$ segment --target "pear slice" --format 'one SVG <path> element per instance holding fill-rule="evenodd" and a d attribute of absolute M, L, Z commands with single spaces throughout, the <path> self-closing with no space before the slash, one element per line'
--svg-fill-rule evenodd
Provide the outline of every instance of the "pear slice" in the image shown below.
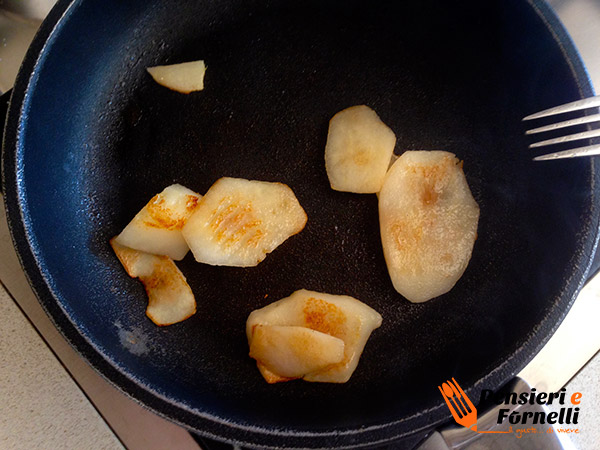
<path fill-rule="evenodd" d="M 186 221 L 195 210 L 202 196 L 179 184 L 173 184 L 152 198 L 139 212 L 115 239 L 120 245 L 151 254 L 166 255 L 175 260 L 182 260 L 188 252 L 189 248 L 182 235 L 181 230 Z"/>
<path fill-rule="evenodd" d="M 197 261 L 205 264 L 243 267 L 256 266 L 272 251 L 289 237 L 301 231 L 306 224 L 307 216 L 291 189 L 285 184 L 224 177 L 216 181 L 207 192 L 200 202 L 197 209 L 184 226 L 182 232 L 185 239 Z"/>
<path fill-rule="evenodd" d="M 395 134 L 378 116 L 372 109 L 364 105 L 351 107 L 339 112 L 330 120 L 328 136 L 325 151 L 325 163 L 326 169 L 332 189 L 357 193 L 376 193 L 380 191 L 383 181 L 391 160 L 396 141 Z"/>
<path fill-rule="evenodd" d="M 344 356 L 340 361 L 323 368 L 305 374 L 302 378 L 307 381 L 343 383 L 349 379 L 356 368 L 363 350 L 372 331 L 380 326 L 382 321 L 381 315 L 365 304 L 350 296 L 334 295 L 305 290 L 298 290 L 288 297 L 275 302 L 251 313 L 247 319 L 246 332 L 250 347 L 252 348 L 255 331 L 259 325 L 267 326 L 296 327 L 302 327 L 340 339 L 344 342 Z M 276 381 L 286 381 L 286 376 L 277 372 L 275 365 L 271 362 L 269 368 L 268 376 L 284 378 Z"/>
<path fill-rule="evenodd" d="M 157 325 L 162 326 L 170 325 L 187 319 L 196 312 L 196 303 L 195 298 L 184 276 L 169 257 L 149 254 L 123 246 L 114 238 L 109 241 L 115 253 L 131 278 L 139 278 L 146 290 L 149 301 L 145 314 Z"/>
<path fill-rule="evenodd" d="M 177 64 L 156 66 L 147 68 L 148 72 L 157 83 L 174 91 L 187 94 L 194 91 L 199 91 L 204 89 L 204 79 L 206 68 L 203 60 Z"/>
<path fill-rule="evenodd" d="M 264 365 L 259 361 L 257 361 L 257 367 L 259 371 L 267 383 L 272 384 L 280 382 L 284 382 L 289 381 L 296 379 L 297 378 L 286 378 L 276 374 L 270 370 Z"/>
<path fill-rule="evenodd" d="M 423 302 L 448 292 L 463 274 L 470 260 L 477 233 L 479 208 L 471 193 L 462 169 L 462 164 L 452 153 L 440 151 L 406 151 L 390 168 L 379 196 L 379 211 L 381 235 L 384 254 L 390 276 L 395 289 L 413 303 Z"/>
<path fill-rule="evenodd" d="M 288 378 L 299 378 L 309 373 L 321 370 L 330 365 L 341 362 L 344 357 L 344 343 L 341 339 L 307 328 L 296 326 L 256 325 L 253 331 L 253 336 L 250 347 L 250 356 L 263 364 L 267 368 L 281 377 Z"/>

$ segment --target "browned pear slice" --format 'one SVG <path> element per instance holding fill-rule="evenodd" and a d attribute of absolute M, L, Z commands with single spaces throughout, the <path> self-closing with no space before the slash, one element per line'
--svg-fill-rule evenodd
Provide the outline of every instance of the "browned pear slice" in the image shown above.
<path fill-rule="evenodd" d="M 381 236 L 384 254 L 390 276 L 396 290 L 411 302 L 423 302 L 448 292 L 463 274 L 470 260 L 477 233 L 479 208 L 471 193 L 462 169 L 462 163 L 451 153 L 440 151 L 406 151 L 390 168 L 379 196 L 379 209 Z"/>
<path fill-rule="evenodd" d="M 185 239 L 197 261 L 205 264 L 243 267 L 256 266 L 274 249 L 291 236 L 298 233 L 304 228 L 307 217 L 292 190 L 285 184 L 224 177 L 218 180 L 213 184 L 199 203 L 198 208 L 188 220 L 182 231 Z"/>
<path fill-rule="evenodd" d="M 130 276 L 134 278 L 139 278 L 146 290 L 149 300 L 146 312 L 147 316 L 157 325 L 162 326 L 170 325 L 187 319 L 196 312 L 196 302 L 193 294 L 184 276 L 169 257 L 149 254 L 120 245 L 114 237 L 110 242 L 115 253 Z"/>
<path fill-rule="evenodd" d="M 250 356 L 261 363 L 273 372 L 284 378 L 297 378 L 339 362 L 344 358 L 344 343 L 341 339 L 308 328 L 296 326 L 256 325 L 253 331 L 253 336 L 250 347 Z"/>
<path fill-rule="evenodd" d="M 187 253 L 189 248 L 182 235 L 181 231 L 188 218 L 195 210 L 202 196 L 179 184 L 173 184 L 152 198 L 138 213 L 116 238 L 117 242 L 123 246 L 148 253 L 168 256 L 175 260 L 182 260 Z"/>
<path fill-rule="evenodd" d="M 340 361 L 323 368 L 305 374 L 302 379 L 310 381 L 344 383 L 348 380 L 356 368 L 363 350 L 372 331 L 380 326 L 382 321 L 381 315 L 365 304 L 350 296 L 334 295 L 305 290 L 298 290 L 288 297 L 275 302 L 251 313 L 247 321 L 246 332 L 250 347 L 252 347 L 255 331 L 258 325 L 289 327 L 302 327 L 340 339 L 344 344 L 344 355 Z M 268 367 L 270 376 L 280 376 L 284 382 L 287 377 L 277 372 L 273 365 Z"/>
<path fill-rule="evenodd" d="M 148 72 L 157 83 L 172 90 L 187 94 L 194 91 L 199 91 L 204 89 L 204 79 L 206 68 L 203 60 L 195 61 L 169 65 L 164 65 L 146 68 Z"/>
<path fill-rule="evenodd" d="M 334 190 L 358 193 L 376 193 L 380 190 L 394 150 L 396 138 L 393 132 L 379 117 L 372 109 L 364 105 L 351 107 L 339 112 L 330 120 L 328 136 L 325 151 L 325 165 L 331 186 Z"/>
<path fill-rule="evenodd" d="M 259 371 L 267 383 L 272 384 L 280 382 L 290 381 L 296 378 L 286 378 L 276 374 L 270 370 L 264 365 L 259 361 L 257 361 L 257 367 Z"/>

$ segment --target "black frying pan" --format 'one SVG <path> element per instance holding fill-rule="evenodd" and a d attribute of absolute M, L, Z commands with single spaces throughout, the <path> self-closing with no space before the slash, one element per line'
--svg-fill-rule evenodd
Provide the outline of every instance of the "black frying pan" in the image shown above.
<path fill-rule="evenodd" d="M 533 164 L 520 119 L 528 113 L 593 94 L 582 64 L 564 31 L 543 1 L 513 0 L 448 2 L 439 0 L 385 2 L 343 1 L 152 1 L 60 0 L 31 46 L 14 89 L 4 140 L 3 179 L 10 226 L 23 266 L 40 301 L 67 339 L 105 378 L 156 412 L 205 435 L 254 446 L 338 447 L 375 445 L 401 438 L 406 447 L 450 417 L 436 386 L 454 376 L 475 400 L 482 389 L 498 389 L 533 357 L 565 315 L 585 277 L 595 245 L 598 222 L 598 170 L 593 158 Z M 466 175 L 481 211 L 477 242 L 467 271 L 450 293 L 423 304 L 411 304 L 394 291 L 386 270 L 379 238 L 376 196 L 338 193 L 329 188 L 323 156 L 329 118 L 339 110 L 355 104 L 369 104 L 398 135 L 397 153 L 413 149 L 444 149 L 463 159 Z M 201 266 L 189 255 L 180 265 L 198 299 L 198 314 L 185 322 L 165 328 L 155 327 L 144 315 L 146 299 L 141 284 L 127 276 L 107 243 L 153 195 L 175 181 L 202 193 L 222 175 L 283 182 L 293 189 L 310 218 L 304 231 L 283 244 L 255 269 Z M 355 296 L 383 314 L 383 326 L 373 333 L 352 380 L 342 385 L 295 382 L 266 385 L 248 354 L 243 325 L 250 312 L 301 288 Z M 204 59 L 208 67 L 204 91 L 183 96 L 155 84 L 144 70 L 149 65 Z"/>

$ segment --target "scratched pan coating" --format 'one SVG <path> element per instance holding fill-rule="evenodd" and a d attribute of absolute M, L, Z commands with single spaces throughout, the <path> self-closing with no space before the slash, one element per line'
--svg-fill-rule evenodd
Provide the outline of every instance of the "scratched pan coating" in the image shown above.
<path fill-rule="evenodd" d="M 451 418 L 436 386 L 452 376 L 477 400 L 481 389 L 497 389 L 530 360 L 563 318 L 586 274 L 596 240 L 598 172 L 593 159 L 533 164 L 519 118 L 535 111 L 592 94 L 585 72 L 567 35 L 544 3 L 513 0 L 450 2 L 431 0 L 415 2 L 157 1 L 60 0 L 32 45 L 16 84 L 5 135 L 3 177 L 8 214 L 18 253 L 41 303 L 68 340 L 105 378 L 154 411 L 205 435 L 256 446 L 322 447 L 367 446 L 400 438 L 413 443 L 430 428 Z M 328 121 L 340 109 L 359 104 L 371 106 L 397 135 L 396 153 L 414 149 L 447 150 L 462 158 L 468 182 L 481 209 L 478 237 L 468 269 L 450 293 L 423 304 L 411 304 L 394 291 L 386 270 L 378 232 L 377 196 L 334 192 L 329 186 L 323 160 Z M 145 316 L 146 297 L 142 285 L 128 277 L 107 243 L 154 194 L 176 181 L 202 194 L 221 176 L 283 182 L 292 188 L 308 215 L 307 228 L 284 243 L 255 268 L 213 267 L 196 263 L 190 254 L 179 264 L 198 300 L 198 313 L 186 322 L 164 328 L 155 327 Z M 249 313 L 300 288 L 354 296 L 383 314 L 383 325 L 372 334 L 354 376 L 344 385 L 293 382 L 267 386 L 249 356 L 243 325 Z M 204 59 L 207 65 L 204 91 L 183 96 L 158 85 L 145 72 L 146 66 Z"/>

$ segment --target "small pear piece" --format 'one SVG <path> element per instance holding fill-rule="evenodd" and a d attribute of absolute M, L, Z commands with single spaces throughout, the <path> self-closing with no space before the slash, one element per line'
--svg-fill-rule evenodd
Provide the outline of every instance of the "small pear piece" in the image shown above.
<path fill-rule="evenodd" d="M 204 79 L 206 68 L 203 60 L 168 65 L 155 66 L 146 68 L 148 72 L 157 83 L 174 91 L 187 94 L 194 91 L 199 91 L 204 89 Z"/>
<path fill-rule="evenodd" d="M 376 193 L 380 191 L 386 173 L 389 167 L 396 141 L 395 134 L 379 117 L 372 109 L 364 105 L 351 107 L 339 112 L 330 120 L 328 136 L 325 151 L 325 163 L 326 169 L 332 189 L 357 193 Z"/>
<path fill-rule="evenodd" d="M 149 302 L 145 313 L 156 325 L 163 326 L 170 325 L 187 319 L 196 312 L 196 303 L 195 298 L 184 276 L 169 257 L 149 254 L 120 245 L 114 237 L 109 241 L 115 253 L 131 278 L 139 278 L 147 291 Z"/>
<path fill-rule="evenodd" d="M 182 235 L 181 231 L 186 221 L 196 209 L 198 203 L 202 196 L 179 184 L 173 184 L 152 198 L 138 213 L 116 238 L 117 242 L 123 246 L 144 252 L 159 255 L 166 255 L 175 260 L 182 260 L 188 252 L 189 248 Z"/>
<path fill-rule="evenodd" d="M 298 378 L 310 373 L 323 369 L 330 365 L 338 363 L 344 358 L 344 343 L 341 339 L 307 328 L 296 326 L 256 325 L 253 331 L 253 337 L 250 347 L 250 356 L 260 362 L 270 370 L 283 378 Z"/>

